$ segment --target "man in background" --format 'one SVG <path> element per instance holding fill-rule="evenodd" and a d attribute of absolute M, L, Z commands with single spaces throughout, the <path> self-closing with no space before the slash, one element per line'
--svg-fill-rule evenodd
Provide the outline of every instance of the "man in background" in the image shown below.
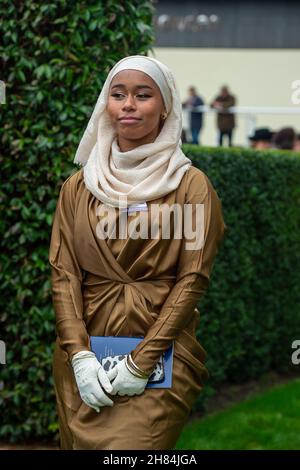
<path fill-rule="evenodd" d="M 272 143 L 272 139 L 274 134 L 274 132 L 270 131 L 269 128 L 260 128 L 256 129 L 253 135 L 249 136 L 250 144 L 251 148 L 255 149 L 260 150 L 268 149 L 273 147 Z"/>
<path fill-rule="evenodd" d="M 283 127 L 285 128 L 281 128 L 277 133 L 276 132 L 273 138 L 273 143 L 275 147 L 275 148 L 285 150 L 294 150 L 295 145 L 297 140 L 297 135 L 295 130 L 291 127 Z"/>
<path fill-rule="evenodd" d="M 228 137 L 228 145 L 232 147 L 232 140 L 233 130 L 235 126 L 235 117 L 234 113 L 230 113 L 229 110 L 230 107 L 235 106 L 236 100 L 234 96 L 229 92 L 229 88 L 227 86 L 223 86 L 220 92 L 211 104 L 211 107 L 218 111 L 217 116 L 217 126 L 219 133 L 218 142 L 221 147 L 223 144 L 223 137 L 226 136 Z"/>
<path fill-rule="evenodd" d="M 192 138 L 192 144 L 198 145 L 200 142 L 200 133 L 203 123 L 203 112 L 196 111 L 195 108 L 199 106 L 204 105 L 203 99 L 198 95 L 195 87 L 191 86 L 188 90 L 189 94 L 188 98 L 182 105 L 184 109 L 187 109 L 190 113 L 189 125 Z"/>

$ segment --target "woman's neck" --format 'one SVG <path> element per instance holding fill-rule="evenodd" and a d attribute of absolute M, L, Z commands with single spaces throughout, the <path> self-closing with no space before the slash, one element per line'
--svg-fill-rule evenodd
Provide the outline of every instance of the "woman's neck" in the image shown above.
<path fill-rule="evenodd" d="M 117 136 L 117 142 L 121 152 L 126 152 L 135 149 L 135 148 L 145 144 L 152 143 L 154 142 L 156 138 L 160 131 L 160 129 L 154 129 L 154 130 L 150 132 L 147 136 L 145 136 L 140 139 L 131 139 L 133 140 L 125 139 L 121 136 Z"/>

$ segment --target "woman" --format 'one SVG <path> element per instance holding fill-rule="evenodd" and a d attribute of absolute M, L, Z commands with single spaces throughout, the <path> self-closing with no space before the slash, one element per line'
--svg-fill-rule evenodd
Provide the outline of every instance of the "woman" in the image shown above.
<path fill-rule="evenodd" d="M 173 449 L 208 373 L 204 365 L 206 353 L 195 337 L 199 316 L 196 305 L 208 286 L 213 261 L 223 237 L 225 227 L 219 198 L 206 175 L 192 165 L 181 149 L 181 102 L 171 71 L 156 59 L 143 56 L 130 56 L 118 61 L 109 73 L 76 153 L 74 161 L 84 166 L 65 181 L 61 188 L 53 224 L 49 259 L 52 269 L 52 287 L 57 333 L 53 364 L 53 370 L 62 449 Z M 148 218 L 152 213 L 153 204 L 161 204 L 163 208 L 188 205 L 193 208 L 181 226 L 197 221 L 196 203 L 204 207 L 203 246 L 186 246 L 191 238 L 183 229 L 183 237 L 174 237 L 174 228 L 166 238 L 160 225 L 158 237 L 104 237 L 99 227 L 99 210 L 104 207 L 116 211 L 115 226 L 120 226 L 120 218 L 126 208 L 139 208 L 141 212 L 128 212 L 126 219 L 132 223 L 142 214 Z M 131 355 L 106 374 L 91 350 L 89 338 L 91 336 L 138 336 L 143 338 Z M 144 388 L 161 354 L 169 348 L 174 339 L 172 388 Z"/>

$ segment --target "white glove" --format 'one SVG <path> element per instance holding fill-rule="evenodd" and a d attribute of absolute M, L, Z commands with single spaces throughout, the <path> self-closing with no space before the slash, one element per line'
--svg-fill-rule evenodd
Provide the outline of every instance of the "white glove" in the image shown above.
<path fill-rule="evenodd" d="M 113 382 L 113 389 L 110 395 L 116 395 L 117 393 L 121 396 L 128 395 L 130 396 L 142 394 L 147 384 L 148 380 L 143 378 L 137 377 L 128 370 L 124 358 L 111 369 L 107 373 L 108 378 L 111 380 L 115 378 Z"/>
<path fill-rule="evenodd" d="M 92 351 L 80 351 L 73 356 L 71 361 L 78 389 L 82 400 L 89 406 L 99 412 L 100 412 L 100 407 L 105 406 L 113 406 L 114 402 L 110 398 L 106 396 L 102 388 L 103 387 L 107 393 L 111 393 L 112 389 L 112 386 L 104 369 Z"/>

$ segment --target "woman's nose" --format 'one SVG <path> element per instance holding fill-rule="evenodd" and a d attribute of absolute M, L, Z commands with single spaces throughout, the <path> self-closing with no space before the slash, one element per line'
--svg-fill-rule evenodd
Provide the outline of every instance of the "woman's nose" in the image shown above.
<path fill-rule="evenodd" d="M 123 108 L 125 109 L 130 108 L 130 109 L 135 107 L 134 97 L 129 94 L 123 103 Z"/>

